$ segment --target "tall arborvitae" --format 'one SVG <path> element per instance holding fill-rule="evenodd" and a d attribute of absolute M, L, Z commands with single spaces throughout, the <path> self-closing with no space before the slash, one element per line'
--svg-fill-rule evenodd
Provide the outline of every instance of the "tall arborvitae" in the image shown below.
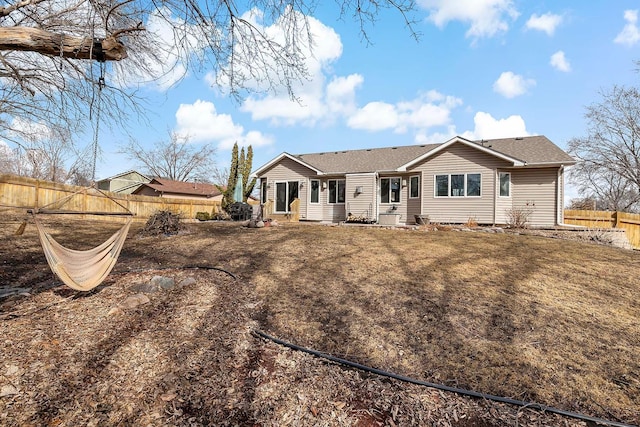
<path fill-rule="evenodd" d="M 225 209 L 234 202 L 233 195 L 238 176 L 239 165 L 238 158 L 238 146 L 237 142 L 235 142 L 232 151 L 231 160 L 231 164 L 226 188 L 223 192 L 223 198 L 221 204 L 223 209 Z"/>
<path fill-rule="evenodd" d="M 244 146 L 238 154 L 238 145 L 237 142 L 233 146 L 231 158 L 231 163 L 227 185 L 226 189 L 219 188 L 223 194 L 222 207 L 224 210 L 225 208 L 236 201 L 233 199 L 234 191 L 238 178 L 238 174 L 242 173 L 243 197 L 242 202 L 246 202 L 254 187 L 256 182 L 255 178 L 249 180 L 252 168 L 253 151 L 251 146 L 248 145 L 246 157 Z"/>
<path fill-rule="evenodd" d="M 249 179 L 252 169 L 253 150 L 250 144 L 247 149 L 247 154 L 245 159 L 242 165 L 243 191 L 244 191 L 243 197 L 243 201 L 247 202 L 246 201 L 250 195 L 252 193 L 256 183 L 256 178 Z"/>

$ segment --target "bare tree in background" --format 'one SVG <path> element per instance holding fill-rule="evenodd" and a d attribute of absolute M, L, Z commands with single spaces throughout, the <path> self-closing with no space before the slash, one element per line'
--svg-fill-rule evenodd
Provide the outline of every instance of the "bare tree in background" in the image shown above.
<path fill-rule="evenodd" d="M 217 185 L 219 187 L 224 188 L 229 178 L 230 171 L 228 167 L 221 167 L 217 166 L 212 168 L 211 175 L 211 179 L 213 184 Z"/>
<path fill-rule="evenodd" d="M 568 144 L 568 152 L 579 161 L 570 171 L 570 178 L 577 186 L 581 196 L 597 199 L 599 206 L 603 206 L 607 209 L 631 212 L 640 212 L 640 91 L 636 88 L 614 86 L 611 90 L 601 93 L 602 101 L 591 105 L 587 108 L 588 136 L 571 139 Z"/>
<path fill-rule="evenodd" d="M 68 134 L 55 132 L 44 126 L 39 126 L 38 130 L 31 130 L 27 132 L 30 136 L 24 139 L 21 145 L 13 149 L 4 144 L 0 144 L 0 172 L 8 173 L 56 182 L 80 185 L 86 185 L 91 181 L 90 170 L 90 164 L 87 153 L 78 153 Z"/>
<path fill-rule="evenodd" d="M 121 148 L 120 152 L 126 155 L 129 159 L 134 160 L 147 175 L 179 181 L 196 181 L 209 182 L 211 169 L 215 162 L 214 158 L 215 150 L 210 144 L 199 146 L 189 143 L 188 137 L 182 137 L 174 133 L 170 133 L 168 140 L 158 141 L 151 149 L 146 149 L 137 142 L 133 140 L 127 145 Z"/>
<path fill-rule="evenodd" d="M 138 0 L 0 0 L 0 138 L 20 143 L 24 135 L 12 128 L 15 119 L 29 120 L 53 128 L 84 129 L 100 111 L 107 125 L 118 126 L 127 119 L 120 113 L 124 110 L 142 115 L 144 109 L 135 93 L 139 84 L 206 68 L 212 70 L 218 85 L 239 99 L 247 91 L 287 91 L 294 98 L 293 84 L 307 78 L 306 59 L 312 54 L 314 42 L 308 18 L 317 6 L 314 1 L 290 2 L 259 0 L 240 5 L 230 1 L 165 0 L 161 2 Z M 352 15 L 366 40 L 368 27 L 373 24 L 382 9 L 396 9 L 413 36 L 411 13 L 414 9 L 414 0 L 354 2 L 343 0 L 337 3 L 337 18 Z"/>

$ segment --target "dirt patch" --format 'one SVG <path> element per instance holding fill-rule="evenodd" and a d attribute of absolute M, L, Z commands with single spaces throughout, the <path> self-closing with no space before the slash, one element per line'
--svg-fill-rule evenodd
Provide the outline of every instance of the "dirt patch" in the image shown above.
<path fill-rule="evenodd" d="M 256 327 L 276 337 L 382 369 L 421 379 L 544 404 L 634 424 L 640 423 L 639 309 L 637 305 L 639 254 L 607 247 L 524 235 L 414 231 L 294 225 L 249 230 L 232 223 L 196 223 L 174 236 L 145 237 L 137 234 L 143 224 L 134 225 L 115 269 L 104 284 L 90 293 L 78 293 L 62 286 L 50 273 L 31 224 L 20 238 L 11 235 L 20 222 L 5 219 L 0 236 L 0 285 L 24 290 L 0 299 L 0 335 L 3 347 L 0 363 L 0 416 L 1 425 L 364 425 L 584 425 L 576 420 L 411 385 L 348 369 L 255 337 L 252 332 Z M 68 246 L 92 247 L 111 234 L 120 224 L 69 221 L 47 224 L 56 238 Z M 147 294 L 150 302 L 122 310 L 113 310 L 155 275 L 194 280 L 187 286 Z M 220 270 L 182 268 L 195 265 L 214 266 L 235 274 L 237 280 Z"/>

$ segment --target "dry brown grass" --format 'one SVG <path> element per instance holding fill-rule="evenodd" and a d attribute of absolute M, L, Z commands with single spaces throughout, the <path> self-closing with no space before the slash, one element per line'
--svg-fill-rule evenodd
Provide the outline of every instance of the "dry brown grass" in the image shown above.
<path fill-rule="evenodd" d="M 90 383 L 89 394 L 106 399 L 112 378 L 130 369 L 142 378 L 122 387 L 136 405 L 134 409 L 110 402 L 120 416 L 102 414 L 102 422 L 118 423 L 136 416 L 160 423 L 188 424 L 188 415 L 200 422 L 226 412 L 226 424 L 373 425 L 374 420 L 390 425 L 436 425 L 435 419 L 461 425 L 513 425 L 514 410 L 363 376 L 248 337 L 251 328 L 257 327 L 274 336 L 379 368 L 420 379 L 525 400 L 635 424 L 640 424 L 640 307 L 638 303 L 640 254 L 599 245 L 522 235 L 461 232 L 391 230 L 366 227 L 333 227 L 290 224 L 262 229 L 246 229 L 230 223 L 192 223 L 189 233 L 167 238 L 136 237 L 134 228 L 111 281 L 101 290 L 77 300 L 59 301 L 65 294 L 51 278 L 30 226 L 22 239 L 9 236 L 19 223 L 6 221 L 0 244 L 2 285 L 33 287 L 32 297 L 11 297 L 0 302 L 3 313 L 23 311 L 56 301 L 57 305 L 29 316 L 0 321 L 0 332 L 11 344 L 0 360 L 0 382 L 5 366 L 21 366 L 43 343 L 62 342 L 57 321 L 69 326 L 64 341 L 83 343 L 83 350 L 65 347 L 46 353 L 61 365 L 71 353 L 74 364 L 89 355 L 101 374 L 70 370 L 64 388 L 55 388 L 54 399 L 46 404 L 42 389 L 11 402 L 0 397 L 0 417 L 28 413 L 22 421 L 52 421 L 45 414 L 56 402 L 67 408 L 55 413 L 61 420 L 89 422 L 76 413 L 92 412 L 64 396 L 64 392 L 79 400 L 82 380 Z M 105 317 L 106 311 L 127 294 L 132 269 L 196 264 L 216 265 L 238 274 L 245 290 L 240 292 L 223 280 L 221 289 L 232 294 L 222 299 L 215 279 L 202 279 L 193 294 L 153 296 L 151 306 L 121 318 Z M 166 371 L 216 376 L 239 384 L 223 395 L 213 391 L 213 385 L 201 379 L 197 388 L 171 378 L 172 388 L 165 385 Z M 98 239 L 107 231 L 75 222 L 68 237 L 57 235 L 66 243 Z M 215 364 L 189 344 L 190 339 L 196 343 L 221 340 Z M 144 364 L 125 367 L 128 348 L 147 354 Z M 94 331 L 111 328 L 94 342 L 76 324 Z M 45 365 L 37 371 L 41 381 L 61 371 Z M 529 422 L 550 426 L 561 421 L 532 415 Z M 207 410 L 186 408 L 190 396 Z M 99 312 L 102 325 L 82 320 Z M 212 393 L 218 403 L 203 404 L 204 393 Z M 167 326 L 178 327 L 179 334 L 167 336 Z M 156 354 L 163 367 L 154 366 L 151 354 Z M 151 316 L 154 326 L 138 323 Z M 192 335 L 185 333 L 183 323 L 193 327 Z M 246 383 L 247 374 L 256 382 Z"/>

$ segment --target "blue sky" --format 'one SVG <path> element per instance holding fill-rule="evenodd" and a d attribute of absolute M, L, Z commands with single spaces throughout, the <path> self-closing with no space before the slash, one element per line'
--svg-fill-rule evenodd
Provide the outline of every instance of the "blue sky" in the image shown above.
<path fill-rule="evenodd" d="M 640 3 L 636 0 L 603 1 L 418 0 L 415 29 L 422 35 L 417 43 L 405 28 L 401 16 L 393 11 L 385 11 L 368 31 L 372 45 L 362 41 L 357 26 L 348 16 L 340 20 L 334 1 L 319 7 L 311 20 L 316 46 L 308 67 L 314 72 L 313 78 L 296 89 L 302 103 L 291 102 L 285 94 L 251 95 L 242 102 L 232 100 L 211 84 L 211 77 L 206 70 L 197 74 L 189 72 L 183 80 L 167 90 L 157 85 L 141 87 L 141 94 L 148 97 L 149 123 L 132 125 L 131 133 L 143 146 L 167 138 L 167 130 L 189 135 L 193 144 L 211 143 L 217 147 L 217 162 L 220 167 L 228 166 L 233 141 L 254 147 L 254 170 L 284 151 L 292 154 L 437 142 L 443 142 L 456 135 L 476 139 L 544 134 L 563 149 L 570 138 L 585 135 L 584 107 L 601 99 L 598 92 L 614 85 L 639 85 L 640 78 L 635 61 L 640 59 Z M 117 149 L 129 137 L 104 130 L 99 139 L 103 154 L 97 169 L 98 180 L 134 167 Z"/>

